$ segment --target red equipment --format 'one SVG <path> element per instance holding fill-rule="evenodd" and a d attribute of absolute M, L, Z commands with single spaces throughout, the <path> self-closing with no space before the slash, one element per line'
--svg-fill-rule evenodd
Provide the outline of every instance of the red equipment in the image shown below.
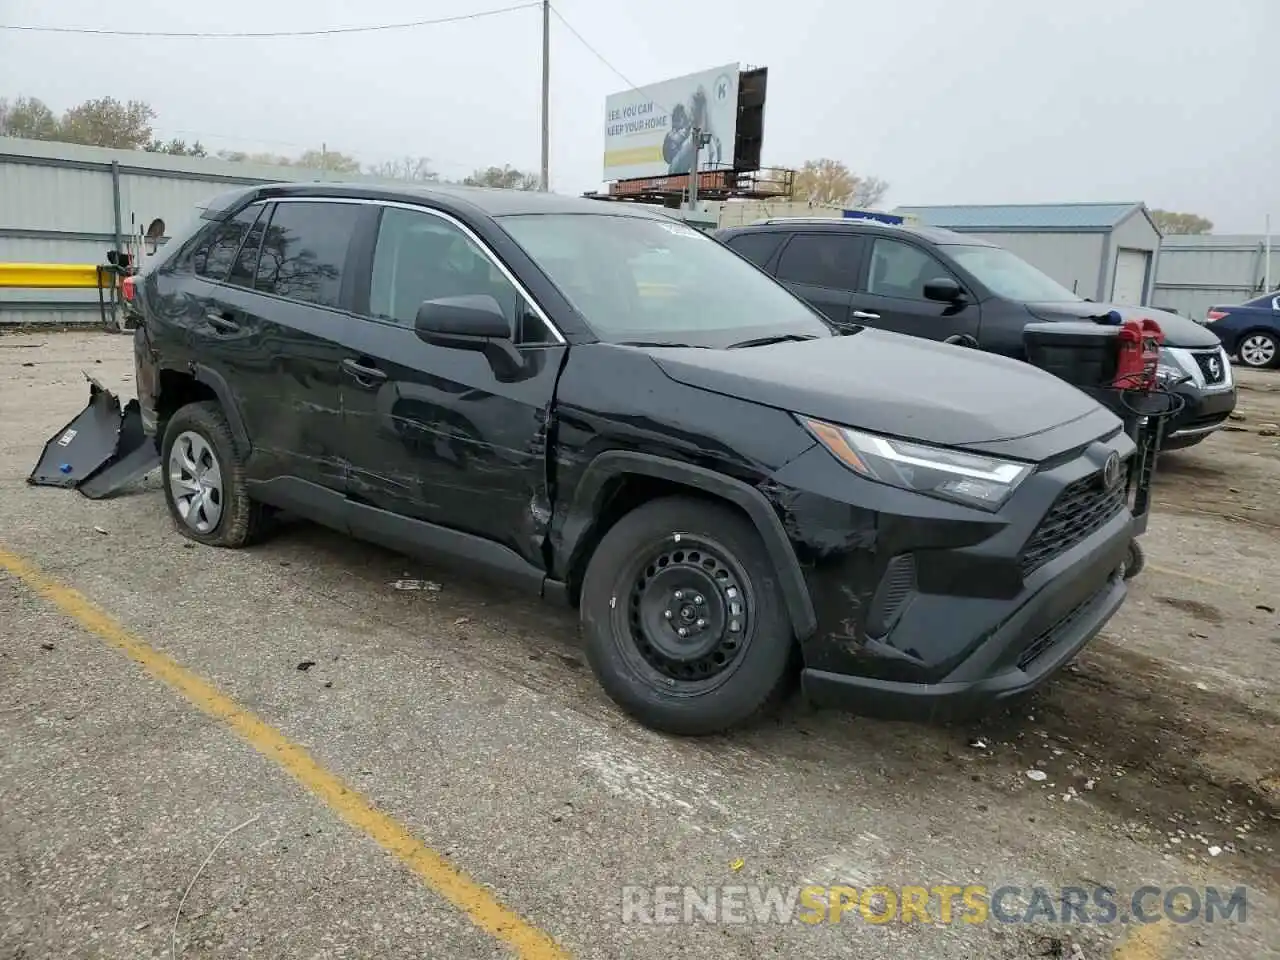
<path fill-rule="evenodd" d="M 1155 320 L 1145 318 L 1140 320 L 1132 319 L 1123 322 L 1117 335 L 1118 343 L 1116 372 L 1111 386 L 1126 390 L 1149 391 L 1155 389 L 1160 347 L 1163 342 L 1163 332 Z"/>

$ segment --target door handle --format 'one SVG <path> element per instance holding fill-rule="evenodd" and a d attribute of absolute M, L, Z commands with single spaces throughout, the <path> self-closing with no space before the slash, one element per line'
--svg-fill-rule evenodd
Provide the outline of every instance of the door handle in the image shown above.
<path fill-rule="evenodd" d="M 356 360 L 347 358 L 340 363 L 344 371 L 355 380 L 363 385 L 369 386 L 387 379 L 386 372 L 376 367 L 365 365 Z"/>
<path fill-rule="evenodd" d="M 858 320 L 880 320 L 880 314 L 859 310 L 854 310 L 850 313 L 852 318 Z"/>
<path fill-rule="evenodd" d="M 238 323 L 231 319 L 229 314 L 210 311 L 206 313 L 206 320 L 217 332 L 232 333 L 238 332 L 240 328 Z"/>

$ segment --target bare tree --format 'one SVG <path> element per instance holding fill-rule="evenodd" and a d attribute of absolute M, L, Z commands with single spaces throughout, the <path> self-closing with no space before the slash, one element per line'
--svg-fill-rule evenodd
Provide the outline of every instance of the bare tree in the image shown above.
<path fill-rule="evenodd" d="M 405 157 L 368 166 L 365 171 L 372 175 L 388 179 L 418 182 L 439 182 L 439 175 L 431 167 L 430 158 L 406 156 Z"/>
<path fill-rule="evenodd" d="M 167 142 L 162 142 L 158 140 L 154 140 L 143 149 L 147 152 L 160 153 L 183 156 L 204 157 L 208 155 L 206 149 L 198 140 L 189 145 L 183 140 L 175 138 Z"/>
<path fill-rule="evenodd" d="M 530 191 L 538 190 L 540 186 L 540 178 L 539 174 L 525 172 L 505 165 L 501 167 L 492 166 L 474 171 L 462 181 L 464 185 Z"/>
<path fill-rule="evenodd" d="M 304 152 L 294 161 L 293 165 L 323 170 L 339 174 L 353 174 L 360 172 L 360 162 L 352 156 L 336 151 L 311 149 Z"/>
<path fill-rule="evenodd" d="M 61 120 L 58 139 L 67 142 L 104 147 L 139 150 L 152 142 L 151 121 L 156 117 L 153 109 L 145 102 L 132 100 L 123 104 L 111 96 L 87 101 L 66 111 Z"/>
<path fill-rule="evenodd" d="M 864 177 L 854 174 L 844 162 L 825 158 L 805 162 L 795 175 L 792 195 L 793 199 L 830 205 L 848 204 L 860 207 L 873 207 L 882 200 L 888 189 L 888 182 L 873 176 Z"/>
<path fill-rule="evenodd" d="M 1213 223 L 1206 218 L 1195 214 L 1175 212 L 1156 209 L 1151 211 L 1151 216 L 1163 235 L 1195 235 L 1212 233 Z"/>
<path fill-rule="evenodd" d="M 0 135 L 21 138 L 39 140 L 58 140 L 60 123 L 57 117 L 45 103 L 35 98 L 19 97 L 12 101 L 0 99 Z"/>

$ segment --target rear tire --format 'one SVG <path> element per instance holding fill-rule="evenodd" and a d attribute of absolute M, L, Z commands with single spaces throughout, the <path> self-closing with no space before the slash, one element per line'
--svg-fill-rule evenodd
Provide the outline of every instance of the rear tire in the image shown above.
<path fill-rule="evenodd" d="M 266 509 L 249 498 L 246 491 L 244 460 L 236 445 L 225 415 L 216 401 L 204 401 L 183 406 L 174 413 L 166 426 L 161 452 L 165 495 L 170 514 L 179 531 L 188 538 L 206 545 L 233 548 L 249 545 L 265 532 L 268 520 Z"/>
<path fill-rule="evenodd" d="M 591 557 L 582 586 L 580 610 L 588 661 L 605 691 L 621 708 L 645 726 L 667 733 L 690 736 L 712 734 L 743 724 L 783 692 L 791 675 L 794 635 L 774 567 L 754 527 L 731 507 L 692 498 L 672 497 L 648 502 L 622 518 L 609 530 Z"/>

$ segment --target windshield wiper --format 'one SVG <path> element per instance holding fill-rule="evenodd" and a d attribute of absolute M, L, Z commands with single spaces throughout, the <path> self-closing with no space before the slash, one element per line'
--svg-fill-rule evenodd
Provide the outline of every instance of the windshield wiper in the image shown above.
<path fill-rule="evenodd" d="M 731 344 L 727 349 L 745 348 L 791 341 L 804 341 L 818 339 L 815 335 L 797 334 L 781 334 L 751 339 Z"/>
<path fill-rule="evenodd" d="M 618 345 L 624 345 L 642 347 L 694 348 L 701 348 L 706 349 L 705 345 L 701 345 L 670 341 L 623 340 L 614 342 Z"/>

